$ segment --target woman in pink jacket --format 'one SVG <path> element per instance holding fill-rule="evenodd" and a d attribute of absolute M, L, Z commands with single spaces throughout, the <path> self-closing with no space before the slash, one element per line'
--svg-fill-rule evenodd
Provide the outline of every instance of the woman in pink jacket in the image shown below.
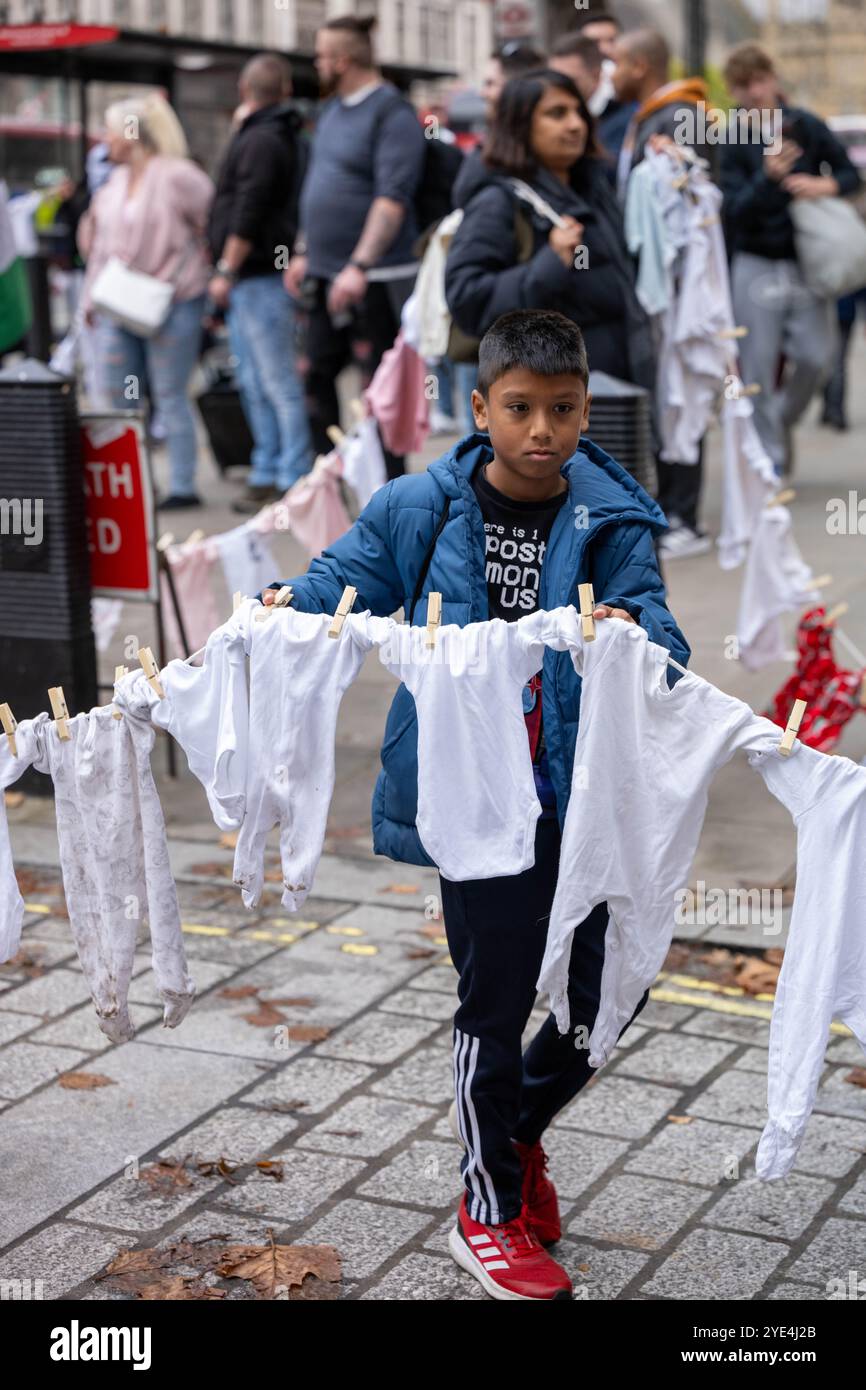
<path fill-rule="evenodd" d="M 189 158 L 185 137 L 175 113 L 161 95 L 118 101 L 106 110 L 107 144 L 114 171 L 94 198 L 79 227 L 78 244 L 87 264 L 83 294 L 87 321 L 94 326 L 102 403 L 113 408 L 131 408 L 147 393 L 165 428 L 170 472 L 169 495 L 158 504 L 164 508 L 201 505 L 194 487 L 197 447 L 194 419 L 186 390 L 198 356 L 209 261 L 203 236 L 214 192 L 212 180 Z M 131 268 L 175 284 L 175 294 L 168 317 L 153 338 L 140 337 L 93 307 L 92 290 L 100 271 L 112 255 L 118 257 Z"/>

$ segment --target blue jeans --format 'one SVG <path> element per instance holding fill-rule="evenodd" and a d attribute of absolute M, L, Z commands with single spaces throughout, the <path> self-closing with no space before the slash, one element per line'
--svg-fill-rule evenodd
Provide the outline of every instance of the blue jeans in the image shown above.
<path fill-rule="evenodd" d="M 283 287 L 279 273 L 241 279 L 232 287 L 227 318 L 231 350 L 237 361 L 236 373 L 242 403 L 254 440 L 251 467 L 248 477 L 248 486 L 275 486 L 284 491 L 312 467 L 313 451 L 303 388 L 295 366 L 295 306 Z"/>
<path fill-rule="evenodd" d="M 103 315 L 97 315 L 94 339 L 101 396 L 111 408 L 127 409 L 138 406 L 142 395 L 148 394 L 165 430 L 170 473 L 170 491 L 173 495 L 194 496 L 197 444 L 195 421 L 187 392 L 189 380 L 198 358 L 201 336 L 201 323 L 205 300 L 204 294 L 175 303 L 159 333 L 148 339 L 135 335 Z"/>

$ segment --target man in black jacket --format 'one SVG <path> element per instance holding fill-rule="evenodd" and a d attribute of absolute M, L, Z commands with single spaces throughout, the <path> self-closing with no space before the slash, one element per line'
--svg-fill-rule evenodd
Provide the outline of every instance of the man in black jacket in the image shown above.
<path fill-rule="evenodd" d="M 290 66 L 277 55 L 261 54 L 247 64 L 240 75 L 241 118 L 224 156 L 209 225 L 209 239 L 216 266 L 208 291 L 217 305 L 225 310 L 241 398 L 255 443 L 246 494 L 233 505 L 238 512 L 254 512 L 278 497 L 312 466 L 313 450 L 303 389 L 295 365 L 295 305 L 283 286 L 281 274 L 298 229 L 296 209 L 302 151 L 299 115 L 285 102 L 291 91 Z"/>
<path fill-rule="evenodd" d="M 771 57 L 750 41 L 732 50 L 725 67 L 725 79 L 737 106 L 761 114 L 760 130 L 767 136 L 767 117 L 775 117 L 774 140 L 740 139 L 723 145 L 720 180 L 725 200 L 723 209 L 731 261 L 732 296 L 737 323 L 750 331 L 740 342 L 740 366 L 745 381 L 762 387 L 754 402 L 756 427 L 777 471 L 792 472 L 791 431 L 833 363 L 836 332 L 834 301 L 819 298 L 807 288 L 799 268 L 790 208 L 792 200 L 851 194 L 859 187 L 858 173 L 841 145 L 817 115 L 786 104 Z M 778 387 L 779 359 L 784 352 L 786 373 Z M 739 121 L 739 132 L 749 127 Z"/>

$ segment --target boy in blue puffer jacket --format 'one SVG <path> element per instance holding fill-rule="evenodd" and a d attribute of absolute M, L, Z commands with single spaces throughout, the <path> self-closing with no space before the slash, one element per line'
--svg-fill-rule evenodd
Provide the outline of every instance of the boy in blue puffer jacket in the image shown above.
<path fill-rule="evenodd" d="M 639 624 L 682 665 L 691 652 L 666 604 L 652 538 L 668 526 L 658 505 L 613 459 L 582 436 L 589 423 L 588 363 L 580 329 L 555 311 L 516 310 L 499 318 L 482 339 L 473 408 L 479 433 L 469 435 L 423 473 L 395 478 L 376 492 L 349 532 L 313 561 L 304 576 L 279 581 L 261 597 L 269 604 L 281 584 L 293 586 L 293 606 L 304 611 L 334 612 L 346 584 L 357 588 L 356 609 L 387 617 L 402 607 L 407 621 L 426 623 L 426 595 L 442 593 L 442 623 L 465 624 L 577 603 L 579 583 L 593 582 L 598 620 L 613 615 Z M 446 936 L 459 979 L 453 1046 L 455 1097 L 451 1120 L 466 1148 L 460 1167 L 465 1188 L 449 1245 L 456 1260 L 498 1299 L 571 1299 L 570 1278 L 544 1249 L 561 1235 L 557 1202 L 540 1139 L 549 1122 L 591 1077 L 587 1051 L 559 1033 L 550 1014 L 523 1056 L 520 1040 L 533 1006 L 558 868 L 560 837 L 570 790 L 582 684 L 568 653 L 546 649 L 543 666 L 524 691 L 524 708 L 541 814 L 537 823 L 534 866 L 522 874 L 467 882 L 440 881 Z M 413 697 L 401 684 L 389 710 L 373 804 L 374 849 L 397 861 L 432 865 L 417 833 L 417 727 Z M 598 1007 L 608 909 L 601 903 L 575 933 L 568 990 L 572 1024 L 590 1034 Z"/>

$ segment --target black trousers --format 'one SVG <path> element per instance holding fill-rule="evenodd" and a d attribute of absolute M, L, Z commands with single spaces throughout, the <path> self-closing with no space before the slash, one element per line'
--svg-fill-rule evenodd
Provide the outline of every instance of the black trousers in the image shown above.
<path fill-rule="evenodd" d="M 693 464 L 666 462 L 657 457 L 658 494 L 656 500 L 668 519 L 676 517 L 693 529 L 698 529 L 698 509 L 701 495 L 703 476 L 704 440 L 699 445 L 698 460 Z"/>
<path fill-rule="evenodd" d="M 414 285 L 414 276 L 406 279 L 369 282 L 366 297 L 353 311 L 345 324 L 334 326 L 325 301 L 330 282 L 323 280 L 317 282 L 313 304 L 309 311 L 306 348 L 309 364 L 305 386 L 308 412 L 314 447 L 317 454 L 330 452 L 333 446 L 327 435 L 327 427 L 341 424 L 336 383 L 339 373 L 352 361 L 360 368 L 364 388 L 368 385 L 385 352 L 393 345 L 400 327 L 400 312 Z M 405 458 L 383 449 L 388 479 L 398 476 L 405 472 Z"/>
<path fill-rule="evenodd" d="M 551 1013 L 523 1054 L 521 1037 L 533 1007 L 557 878 L 561 835 L 556 817 L 537 821 L 534 866 L 522 874 L 460 883 L 440 878 L 445 929 L 452 960 L 459 973 L 459 1003 L 453 1026 L 453 1066 L 458 1115 L 466 1149 L 461 1165 L 470 1216 L 486 1225 L 514 1219 L 521 1211 L 521 1169 L 511 1139 L 531 1145 L 541 1137 L 550 1122 L 596 1072 L 588 1063 L 588 1047 L 575 1047 L 574 1029 L 587 1040 L 598 1012 L 607 915 L 606 903 L 597 906 L 574 935 L 569 968 L 570 1034 L 561 1036 Z M 649 998 L 646 991 L 629 1024 Z"/>

